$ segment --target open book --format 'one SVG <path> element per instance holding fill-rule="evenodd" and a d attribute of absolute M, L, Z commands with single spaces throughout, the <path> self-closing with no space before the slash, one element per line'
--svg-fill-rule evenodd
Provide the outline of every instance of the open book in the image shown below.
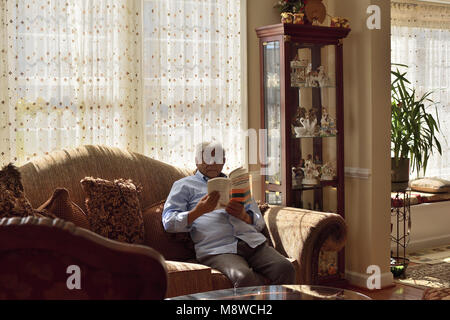
<path fill-rule="evenodd" d="M 220 194 L 220 198 L 218 202 L 217 208 L 225 208 L 230 200 L 234 200 L 238 201 L 245 206 L 247 204 L 251 201 L 251 193 L 250 176 L 246 169 L 241 167 L 234 170 L 229 174 L 229 178 L 219 177 L 208 180 L 208 194 L 214 191 L 218 191 Z"/>

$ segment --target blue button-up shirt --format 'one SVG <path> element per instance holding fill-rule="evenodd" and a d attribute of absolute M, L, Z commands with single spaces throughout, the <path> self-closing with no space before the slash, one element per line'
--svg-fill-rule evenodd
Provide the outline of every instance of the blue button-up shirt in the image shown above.
<path fill-rule="evenodd" d="M 252 218 L 252 224 L 249 224 L 229 214 L 222 208 L 213 211 L 205 214 L 196 219 L 191 225 L 188 225 L 188 214 L 207 193 L 207 184 L 208 178 L 197 170 L 195 175 L 183 178 L 174 183 L 165 204 L 162 216 L 162 222 L 164 227 L 167 232 L 175 233 L 180 232 L 190 232 L 190 235 L 195 245 L 197 259 L 210 255 L 229 253 L 237 253 L 237 243 L 238 239 L 245 241 L 250 247 L 254 248 L 267 240 L 264 235 L 260 233 L 265 225 L 264 219 L 257 205 L 253 199 L 246 205 L 245 209 Z"/>

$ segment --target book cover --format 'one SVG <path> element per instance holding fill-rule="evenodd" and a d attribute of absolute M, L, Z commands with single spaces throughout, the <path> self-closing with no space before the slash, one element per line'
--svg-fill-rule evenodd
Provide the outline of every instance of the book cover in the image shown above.
<path fill-rule="evenodd" d="M 246 169 L 241 167 L 234 170 L 229 174 L 229 178 L 220 177 L 211 179 L 208 182 L 208 193 L 211 193 L 213 191 L 218 191 L 220 194 L 220 198 L 218 204 L 216 208 L 225 208 L 230 200 L 234 200 L 238 201 L 245 206 L 251 201 L 251 193 L 250 176 Z"/>

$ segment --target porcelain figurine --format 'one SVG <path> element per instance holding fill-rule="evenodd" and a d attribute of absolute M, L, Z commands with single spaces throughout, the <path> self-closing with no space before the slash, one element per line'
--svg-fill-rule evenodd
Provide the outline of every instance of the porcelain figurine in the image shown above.
<path fill-rule="evenodd" d="M 320 87 L 326 87 L 330 85 L 330 80 L 328 76 L 325 72 L 325 70 L 324 66 L 320 66 L 318 69 L 318 82 Z"/>
<path fill-rule="evenodd" d="M 296 24 L 304 24 L 304 13 L 294 13 L 293 16 L 293 23 Z"/>
<path fill-rule="evenodd" d="M 289 12 L 282 12 L 281 15 L 281 23 L 288 24 L 292 24 L 293 20 L 293 14 Z"/>
<path fill-rule="evenodd" d="M 319 172 L 316 165 L 314 164 L 312 160 L 309 159 L 305 161 L 305 167 L 303 168 L 302 169 L 304 173 L 304 177 L 302 181 L 303 185 L 314 185 L 318 183 Z"/>
<path fill-rule="evenodd" d="M 316 119 L 311 120 L 309 114 L 306 114 L 305 117 L 300 119 L 300 122 L 305 129 L 308 136 L 315 136 L 316 127 L 317 121 Z"/>
<path fill-rule="evenodd" d="M 322 166 L 321 173 L 321 180 L 325 181 L 329 181 L 333 180 L 336 175 L 336 171 L 334 163 L 328 162 L 326 164 Z"/>

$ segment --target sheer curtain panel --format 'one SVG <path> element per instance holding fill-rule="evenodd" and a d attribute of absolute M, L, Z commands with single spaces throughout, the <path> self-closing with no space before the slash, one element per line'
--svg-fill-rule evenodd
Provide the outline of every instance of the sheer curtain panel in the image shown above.
<path fill-rule="evenodd" d="M 86 144 L 103 144 L 141 152 L 156 159 L 182 167 L 192 167 L 194 163 L 194 145 L 202 140 L 222 141 L 227 151 L 227 170 L 245 163 L 245 143 L 240 134 L 247 127 L 243 118 L 241 44 L 241 8 L 246 3 L 238 0 L 4 0 L 0 3 L 0 164 L 11 162 L 20 165 L 34 157 L 59 149 Z"/>

